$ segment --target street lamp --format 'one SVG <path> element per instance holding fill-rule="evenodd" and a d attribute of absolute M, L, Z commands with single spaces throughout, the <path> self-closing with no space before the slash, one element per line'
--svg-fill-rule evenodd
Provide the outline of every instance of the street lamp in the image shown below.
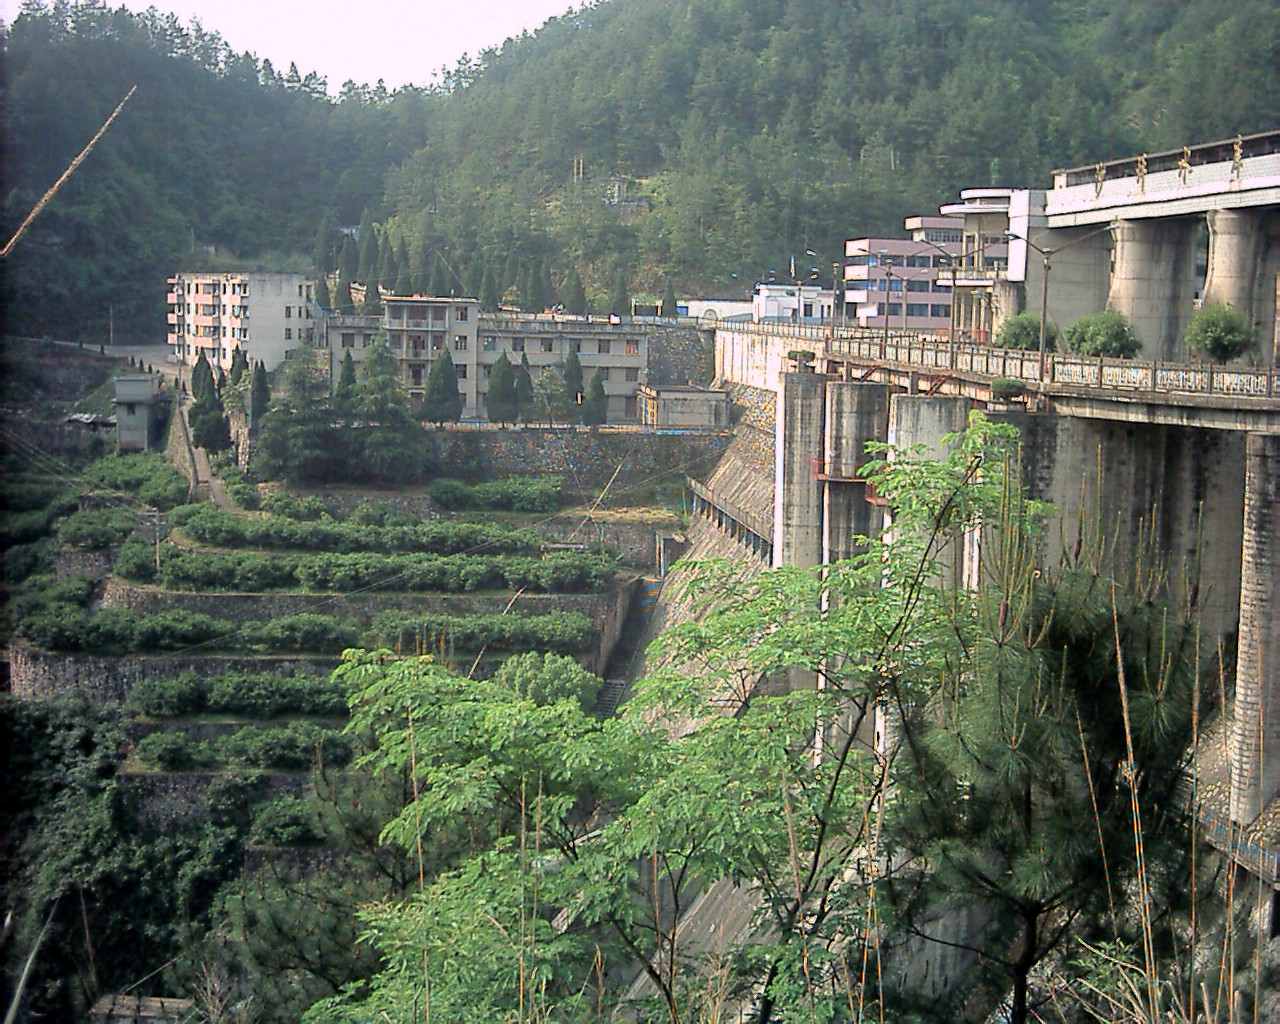
<path fill-rule="evenodd" d="M 889 337 L 889 302 L 892 292 L 893 267 L 891 255 L 884 249 L 880 249 L 879 254 L 880 265 L 884 267 L 886 287 L 884 305 L 884 317 L 883 334 L 884 344 L 887 348 Z"/>
<path fill-rule="evenodd" d="M 832 268 L 832 306 L 831 315 L 832 335 L 834 339 L 837 324 L 836 317 L 836 308 L 839 300 L 841 314 L 841 326 L 843 326 L 844 303 L 842 298 L 837 300 L 837 283 L 838 279 L 839 261 L 832 260 L 831 264 Z M 811 249 L 806 248 L 805 254 L 815 258 L 820 258 L 818 253 Z M 816 277 L 817 268 L 813 267 L 812 272 Z"/>
<path fill-rule="evenodd" d="M 1046 329 L 1048 284 L 1051 267 L 1051 259 L 1058 253 L 1074 245 L 1111 230 L 1111 225 L 1105 226 L 1055 247 L 1049 248 L 1042 247 L 1026 237 L 1007 230 L 1003 233 L 1006 239 L 1022 241 L 1042 256 L 1043 266 L 1038 354 L 1038 377 L 1042 385 L 1045 381 L 1046 359 Z"/>

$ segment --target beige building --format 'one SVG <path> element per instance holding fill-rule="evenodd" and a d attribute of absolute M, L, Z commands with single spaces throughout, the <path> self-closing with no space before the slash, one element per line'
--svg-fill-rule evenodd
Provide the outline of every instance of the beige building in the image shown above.
<path fill-rule="evenodd" d="M 422 398 L 432 362 L 443 346 L 448 346 L 464 401 L 463 420 L 487 420 L 486 396 L 491 369 L 504 352 L 515 367 L 527 356 L 534 380 L 548 367 L 560 371 L 570 351 L 576 351 L 583 368 L 584 385 L 589 383 L 593 373 L 599 371 L 608 401 L 608 422 L 621 423 L 638 421 L 637 392 L 645 378 L 648 359 L 648 336 L 641 325 L 552 314 L 482 314 L 475 299 L 414 296 L 388 296 L 383 316 L 331 315 L 326 320 L 327 345 L 331 355 L 331 372 L 336 380 L 348 351 L 357 365 L 379 332 L 385 332 L 386 340 L 403 367 L 404 381 L 412 399 Z"/>
<path fill-rule="evenodd" d="M 727 391 L 690 385 L 642 385 L 637 396 L 641 423 L 646 427 L 671 430 L 690 429 L 727 429 L 730 422 L 730 404 Z"/>
<path fill-rule="evenodd" d="M 312 282 L 301 275 L 282 273 L 183 273 L 168 279 L 168 340 L 176 363 L 193 364 L 203 350 L 211 365 L 229 369 L 235 348 L 240 348 L 251 363 L 261 360 L 269 371 L 280 365 L 289 350 L 317 343 L 319 309 L 314 303 Z"/>

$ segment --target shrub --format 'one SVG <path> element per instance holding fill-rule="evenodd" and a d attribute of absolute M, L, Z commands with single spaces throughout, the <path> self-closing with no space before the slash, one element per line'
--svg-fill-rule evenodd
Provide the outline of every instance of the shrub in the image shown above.
<path fill-rule="evenodd" d="M 145 583 L 152 582 L 155 578 L 155 549 L 136 535 L 126 540 L 117 554 L 114 565 L 114 572 L 127 579 Z"/>
<path fill-rule="evenodd" d="M 249 842 L 258 846 L 277 847 L 305 847 L 322 845 L 326 840 L 314 809 L 305 800 L 295 797 L 280 797 L 266 803 L 257 810 L 249 834 Z"/>
<path fill-rule="evenodd" d="M 1197 311 L 1193 317 L 1186 336 L 1187 345 L 1190 353 L 1221 363 L 1240 357 L 1253 346 L 1255 339 L 1254 329 L 1243 314 L 1227 304 L 1212 304 Z"/>
<path fill-rule="evenodd" d="M 432 484 L 430 492 L 432 499 L 446 509 L 507 510 L 538 513 L 554 512 L 561 506 L 563 485 L 560 477 L 509 477 L 502 480 L 470 486 L 457 480 L 439 479 Z"/>
<path fill-rule="evenodd" d="M 132 508 L 112 508 L 97 510 L 87 510 L 74 512 L 59 523 L 57 529 L 58 539 L 65 545 L 101 550 L 122 544 L 137 529 L 138 521 L 137 514 Z"/>
<path fill-rule="evenodd" d="M 570 657 L 550 653 L 528 652 L 508 658 L 495 674 L 494 679 L 509 686 L 521 696 L 540 705 L 547 705 L 566 699 L 576 700 L 585 712 L 593 706 L 602 683 L 601 679 L 588 671 Z"/>
<path fill-rule="evenodd" d="M 294 722 L 284 726 L 272 727 L 248 726 L 217 740 L 217 752 L 224 760 L 256 767 L 288 771 L 306 771 L 321 758 L 326 766 L 342 767 L 349 763 L 352 751 L 351 742 L 346 736 L 332 730 L 327 730 L 308 722 Z"/>
<path fill-rule="evenodd" d="M 150 733 L 138 741 L 135 748 L 136 755 L 143 764 L 153 768 L 169 771 L 188 771 L 207 766 L 210 762 L 208 746 L 204 743 L 190 739 L 184 732 L 161 732 Z"/>
<path fill-rule="evenodd" d="M 1079 319 L 1067 327 L 1065 337 L 1068 351 L 1082 355 L 1094 357 L 1131 358 L 1142 351 L 1142 343 L 1127 319 L 1117 311 L 1106 310 Z"/>
<path fill-rule="evenodd" d="M 6 512 L 0 515 L 0 541 L 6 548 L 18 544 L 34 543 L 47 535 L 54 518 L 52 512 L 46 509 L 18 512 Z"/>
<path fill-rule="evenodd" d="M 206 700 L 209 710 L 233 714 L 245 714 L 268 717 L 285 712 L 334 716 L 346 714 L 347 706 L 345 695 L 340 685 L 328 679 L 311 676 L 285 676 L 273 674 L 244 674 L 232 673 L 214 677 L 209 680 Z"/>
<path fill-rule="evenodd" d="M 262 499 L 262 508 L 271 514 L 281 516 L 301 522 L 314 521 L 329 517 L 328 507 L 322 499 L 316 496 L 296 497 L 285 492 L 272 492 Z"/>
<path fill-rule="evenodd" d="M 58 545 L 54 539 L 46 537 L 31 543 L 7 546 L 4 551 L 0 578 L 5 583 L 11 585 L 23 582 L 31 577 L 52 571 L 56 557 Z"/>
<path fill-rule="evenodd" d="M 1001 348 L 1029 350 L 1039 350 L 1040 318 L 1038 314 L 1030 312 L 1023 312 L 1007 318 L 1001 325 L 993 340 L 993 346 Z M 1050 352 L 1055 351 L 1059 335 L 1058 327 L 1050 320 L 1045 323 L 1045 349 Z"/>
<path fill-rule="evenodd" d="M 168 717 L 196 713 L 205 707 L 205 699 L 201 681 L 192 672 L 184 672 L 175 677 L 140 680 L 130 691 L 128 702 L 131 707 L 142 714 L 157 717 Z"/>
<path fill-rule="evenodd" d="M 263 651 L 299 653 L 306 652 L 337 654 L 347 648 L 357 646 L 360 635 L 355 628 L 330 616 L 308 613 L 301 613 L 296 615 L 280 617 L 263 623 L 249 623 L 242 629 L 247 646 Z"/>

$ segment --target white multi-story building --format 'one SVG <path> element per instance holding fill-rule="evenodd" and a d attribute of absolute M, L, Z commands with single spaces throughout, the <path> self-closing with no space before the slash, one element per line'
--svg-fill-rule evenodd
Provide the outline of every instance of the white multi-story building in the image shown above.
<path fill-rule="evenodd" d="M 287 273 L 229 273 L 185 272 L 168 279 L 168 339 L 175 360 L 181 364 L 194 364 L 202 350 L 211 365 L 229 369 L 235 348 L 240 348 L 251 363 L 261 361 L 269 371 L 280 364 L 289 350 L 316 343 L 319 311 L 314 302 L 312 282 L 302 275 Z"/>

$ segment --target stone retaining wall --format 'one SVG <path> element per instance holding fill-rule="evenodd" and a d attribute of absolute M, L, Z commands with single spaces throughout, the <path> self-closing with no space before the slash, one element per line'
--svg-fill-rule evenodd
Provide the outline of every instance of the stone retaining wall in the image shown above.
<path fill-rule="evenodd" d="M 59 580 L 74 576 L 85 576 L 98 582 L 109 576 L 116 556 L 116 550 L 96 550 L 62 547 L 57 552 L 55 563 L 55 575 Z"/>
<path fill-rule="evenodd" d="M 308 773 L 271 772 L 248 778 L 241 773 L 229 774 L 210 772 L 166 772 L 151 774 L 120 773 L 117 779 L 123 801 L 140 827 L 166 829 L 208 820 L 209 814 L 208 799 L 210 788 L 220 782 L 239 783 L 252 790 L 255 801 L 285 796 L 303 797 L 311 790 L 311 779 Z"/>

